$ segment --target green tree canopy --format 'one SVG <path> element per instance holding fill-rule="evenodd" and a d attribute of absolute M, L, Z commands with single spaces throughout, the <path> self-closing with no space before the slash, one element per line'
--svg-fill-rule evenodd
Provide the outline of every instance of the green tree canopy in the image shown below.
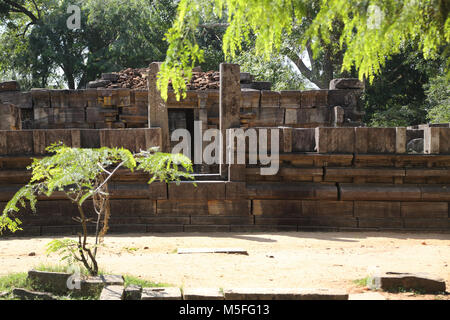
<path fill-rule="evenodd" d="M 319 55 L 324 45 L 332 45 L 334 31 L 339 27 L 341 32 L 338 42 L 340 48 L 346 48 L 341 62 L 343 70 L 350 70 L 355 66 L 361 79 L 367 78 L 371 81 L 380 71 L 390 56 L 400 53 L 407 43 L 412 41 L 422 53 L 425 59 L 436 59 L 444 46 L 447 65 L 449 61 L 448 43 L 450 39 L 450 21 L 448 17 L 449 5 L 446 0 L 407 0 L 403 1 L 389 0 L 369 0 L 365 1 L 347 0 L 321 0 L 315 16 L 302 33 L 302 42 L 304 49 L 309 44 L 315 57 Z M 190 77 L 192 66 L 204 60 L 204 53 L 197 42 L 195 35 L 201 17 L 206 12 L 211 12 L 220 18 L 226 13 L 228 25 L 223 41 L 223 51 L 227 59 L 233 58 L 245 42 L 254 34 L 256 54 L 262 55 L 269 59 L 273 52 L 281 49 L 284 37 L 292 33 L 294 27 L 300 25 L 310 17 L 310 1 L 294 0 L 255 1 L 239 0 L 218 0 L 214 1 L 198 0 L 181 0 L 178 6 L 177 17 L 166 35 L 169 44 L 165 61 L 161 68 L 159 83 L 163 98 L 167 97 L 169 79 L 175 91 L 185 90 L 184 77 Z"/>
<path fill-rule="evenodd" d="M 176 3 L 172 0 L 41 0 L 30 1 L 10 0 L 0 0 L 0 20 L 3 26 L 0 30 L 0 77 L 11 77 L 22 81 L 23 87 L 46 87 L 51 82 L 59 82 L 58 70 L 62 70 L 64 81 L 69 88 L 84 87 L 87 82 L 99 77 L 102 72 L 118 71 L 128 67 L 146 67 L 150 62 L 164 59 L 167 45 L 163 40 L 164 34 L 171 24 L 176 11 Z M 67 27 L 67 19 L 72 15 L 66 11 L 69 5 L 78 5 L 81 10 L 81 29 L 72 30 Z"/>

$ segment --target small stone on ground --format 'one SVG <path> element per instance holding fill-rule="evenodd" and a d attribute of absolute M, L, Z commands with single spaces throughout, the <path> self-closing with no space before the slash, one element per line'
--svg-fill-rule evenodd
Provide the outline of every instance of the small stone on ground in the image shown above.
<path fill-rule="evenodd" d="M 142 291 L 142 287 L 137 285 L 128 285 L 125 289 L 124 296 L 124 300 L 141 300 Z"/>
<path fill-rule="evenodd" d="M 446 291 L 446 285 L 444 279 L 439 278 L 426 273 L 408 273 L 386 272 L 386 273 L 379 275 L 373 277 L 373 284 L 372 288 L 376 289 L 380 289 L 393 292 L 401 290 L 414 290 L 423 293 L 441 293 Z"/>
<path fill-rule="evenodd" d="M 319 289 L 273 288 L 243 288 L 241 289 L 230 289 L 224 290 L 224 295 L 226 300 L 348 300 L 348 295 L 346 292 L 339 290 Z"/>
<path fill-rule="evenodd" d="M 179 288 L 175 287 L 167 287 L 165 288 L 143 288 L 141 300 L 181 300 L 181 292 Z"/>
<path fill-rule="evenodd" d="M 215 288 L 186 288 L 183 290 L 183 294 L 184 300 L 221 300 L 225 299 L 223 294 L 219 289 Z"/>
<path fill-rule="evenodd" d="M 122 300 L 122 299 L 124 295 L 124 288 L 123 286 L 115 285 L 112 285 L 104 287 L 101 293 L 99 301 L 100 300 Z"/>
<path fill-rule="evenodd" d="M 18 298 L 22 300 L 56 300 L 56 299 L 52 294 L 44 292 L 38 292 L 20 288 L 16 288 L 14 289 L 13 290 L 13 295 Z"/>

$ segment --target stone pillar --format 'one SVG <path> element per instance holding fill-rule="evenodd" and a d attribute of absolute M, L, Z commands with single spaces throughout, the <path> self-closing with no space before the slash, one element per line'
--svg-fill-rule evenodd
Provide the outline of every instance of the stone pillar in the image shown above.
<path fill-rule="evenodd" d="M 149 96 L 148 103 L 148 128 L 161 127 L 161 141 L 160 151 L 166 152 L 170 152 L 169 147 L 170 149 L 169 125 L 168 122 L 168 111 L 166 102 L 162 99 L 161 94 L 157 87 L 157 75 L 160 70 L 161 62 L 154 62 L 150 64 L 150 69 L 148 75 L 148 92 Z"/>
<path fill-rule="evenodd" d="M 403 154 L 406 153 L 406 127 L 396 127 L 396 144 L 395 153 L 399 154 Z"/>
<path fill-rule="evenodd" d="M 220 113 L 222 117 L 221 125 L 221 129 L 236 128 L 240 128 L 240 109 L 241 99 L 240 76 L 240 66 L 237 64 L 220 63 Z"/>
<path fill-rule="evenodd" d="M 219 112 L 221 119 L 219 127 L 222 134 L 223 140 L 222 157 L 224 165 L 221 168 L 222 175 L 226 175 L 228 166 L 225 162 L 227 158 L 226 156 L 228 151 L 226 144 L 226 130 L 232 128 L 239 128 L 240 126 L 241 89 L 240 84 L 240 66 L 236 64 L 220 63 L 220 85 L 219 108 Z M 230 167 L 230 170 L 235 169 Z M 229 176 L 231 176 L 230 172 Z"/>
<path fill-rule="evenodd" d="M 424 153 L 427 154 L 438 154 L 439 152 L 439 135 L 436 129 L 428 127 L 427 127 L 425 128 L 424 129 Z"/>

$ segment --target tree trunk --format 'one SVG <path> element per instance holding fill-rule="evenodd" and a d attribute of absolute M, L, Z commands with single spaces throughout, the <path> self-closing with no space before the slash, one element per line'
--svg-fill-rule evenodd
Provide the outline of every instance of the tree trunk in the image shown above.
<path fill-rule="evenodd" d="M 75 80 L 73 74 L 69 73 L 64 74 L 66 75 L 67 82 L 69 89 L 75 89 Z"/>

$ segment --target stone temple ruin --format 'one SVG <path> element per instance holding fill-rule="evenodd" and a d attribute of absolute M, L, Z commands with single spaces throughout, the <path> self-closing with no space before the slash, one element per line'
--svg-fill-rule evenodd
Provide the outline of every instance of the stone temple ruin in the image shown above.
<path fill-rule="evenodd" d="M 231 164 L 219 172 L 217 167 L 203 165 L 196 168 L 197 187 L 190 183 L 175 184 L 147 183 L 148 177 L 140 173 L 119 173 L 110 185 L 111 209 L 110 232 L 304 231 L 377 230 L 450 232 L 450 125 L 385 128 L 365 128 L 361 122 L 363 114 L 359 98 L 363 91 L 362 83 L 354 79 L 336 79 L 331 81 L 329 90 L 289 91 L 271 91 L 269 83 L 255 82 L 249 74 L 241 73 L 238 65 L 222 64 L 219 73 L 211 75 L 216 84 L 197 82 L 200 89 L 189 90 L 185 99 L 177 101 L 171 91 L 167 101 L 162 100 L 156 87 L 156 77 L 160 64 L 152 63 L 147 73 L 148 88 L 130 88 L 106 79 L 92 83 L 90 88 L 83 90 L 61 90 L 33 89 L 28 92 L 20 92 L 16 82 L 0 83 L 0 205 L 1 209 L 20 187 L 28 181 L 30 174 L 26 169 L 32 158 L 44 155 L 46 145 L 62 140 L 67 146 L 91 148 L 103 146 L 122 146 L 133 151 L 156 146 L 169 153 L 174 143 L 169 138 L 176 128 L 186 128 L 194 135 L 193 121 L 201 121 L 203 131 L 212 128 L 279 128 L 279 173 L 271 176 L 260 175 L 258 165 Z M 66 200 L 55 195 L 37 203 L 38 215 L 23 212 L 23 235 L 41 235 L 70 234 L 76 232 L 77 224 L 70 218 L 78 213 Z M 414 150 L 407 147 L 414 139 Z"/>

